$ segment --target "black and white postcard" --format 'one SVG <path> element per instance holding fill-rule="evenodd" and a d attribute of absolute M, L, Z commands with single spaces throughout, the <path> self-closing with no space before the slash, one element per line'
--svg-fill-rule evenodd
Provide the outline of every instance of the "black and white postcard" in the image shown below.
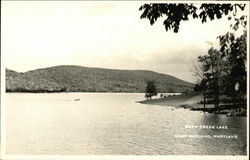
<path fill-rule="evenodd" d="M 118 1 L 1 1 L 1 159 L 5 160 L 16 159 L 55 159 L 128 160 L 132 159 L 141 160 L 156 159 L 161 160 L 176 159 L 241 159 L 245 160 L 249 158 L 248 130 L 249 110 L 249 88 L 248 84 L 249 76 L 249 1 Z"/>

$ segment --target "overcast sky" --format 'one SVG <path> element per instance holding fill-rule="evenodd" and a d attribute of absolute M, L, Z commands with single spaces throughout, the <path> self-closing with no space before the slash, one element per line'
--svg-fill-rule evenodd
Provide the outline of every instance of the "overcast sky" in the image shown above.
<path fill-rule="evenodd" d="M 163 23 L 164 18 L 158 21 L 152 27 L 147 19 L 139 19 L 142 12 L 138 9 L 144 2 L 103 2 L 97 1 L 91 2 L 73 1 L 75 2 L 63 1 L 56 1 L 52 2 L 46 1 L 30 1 L 24 2 L 2 1 L 2 51 L 3 61 L 6 67 L 19 72 L 23 72 L 34 69 L 59 65 L 77 65 L 91 67 L 95 67 L 119 69 L 138 69 L 149 70 L 172 75 L 184 80 L 191 82 L 195 82 L 192 71 L 192 62 L 196 61 L 198 55 L 204 55 L 211 46 L 210 41 L 216 48 L 218 44 L 216 37 L 229 31 L 229 22 L 225 19 L 213 21 L 203 24 L 198 20 L 192 20 L 181 23 L 180 29 L 177 34 L 170 31 L 166 33 Z"/>

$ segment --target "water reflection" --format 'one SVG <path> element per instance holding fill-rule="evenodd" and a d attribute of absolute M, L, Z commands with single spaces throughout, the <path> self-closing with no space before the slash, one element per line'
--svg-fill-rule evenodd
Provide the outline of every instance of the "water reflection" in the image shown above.
<path fill-rule="evenodd" d="M 60 94 L 7 94 L 7 143 L 6 148 L 8 154 L 64 154 L 73 155 L 77 154 L 84 155 L 195 155 L 239 155 L 246 154 L 245 148 L 246 144 L 246 118 L 238 117 L 227 117 L 223 115 L 218 115 L 183 109 L 175 109 L 168 107 L 153 105 L 144 105 L 133 102 L 144 99 L 144 94 L 118 94 L 96 93 L 62 93 Z M 176 134 L 197 135 L 218 135 L 222 134 L 233 135 L 238 135 L 238 139 L 212 138 L 175 138 Z M 184 125 L 224 125 L 228 126 L 228 130 L 196 129 L 187 129 Z M 79 101 L 74 100 L 79 97 Z"/>

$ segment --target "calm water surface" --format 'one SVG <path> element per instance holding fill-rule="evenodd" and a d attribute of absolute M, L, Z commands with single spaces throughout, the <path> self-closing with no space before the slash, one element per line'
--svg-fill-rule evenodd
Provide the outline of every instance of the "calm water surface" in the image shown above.
<path fill-rule="evenodd" d="M 147 105 L 134 102 L 145 99 L 143 94 L 113 93 L 66 93 L 44 94 L 27 94 L 7 93 L 6 107 L 7 113 L 6 117 L 7 133 L 6 148 L 7 154 L 34 154 L 93 155 L 194 155 L 245 155 L 246 139 L 246 118 L 242 117 L 228 117 L 224 115 L 218 115 L 186 110 L 154 105 Z M 239 138 L 176 138 L 175 135 L 237 135 Z M 184 127 L 187 125 L 211 125 L 215 126 L 219 125 L 228 126 L 227 130 L 205 129 L 188 129 Z M 79 102 L 74 100 L 80 98 Z"/>

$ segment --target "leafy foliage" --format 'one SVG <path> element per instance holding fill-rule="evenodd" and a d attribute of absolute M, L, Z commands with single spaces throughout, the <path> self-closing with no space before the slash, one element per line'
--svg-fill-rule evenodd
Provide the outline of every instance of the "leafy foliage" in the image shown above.
<path fill-rule="evenodd" d="M 155 82 L 153 81 L 148 81 L 147 83 L 145 96 L 148 100 L 148 98 L 151 99 L 152 97 L 153 96 L 157 96 L 157 90 L 155 84 Z"/>
<path fill-rule="evenodd" d="M 225 95 L 231 98 L 231 102 L 233 102 L 234 108 L 239 108 L 246 106 L 246 89 L 247 73 L 246 64 L 247 66 L 246 39 L 247 35 L 245 30 L 244 34 L 237 38 L 233 33 L 228 33 L 222 36 L 219 36 L 220 44 L 220 51 L 212 48 L 208 50 L 208 55 L 200 56 L 198 57 L 198 61 L 202 64 L 203 74 L 202 83 L 195 85 L 195 90 L 198 91 L 202 88 L 206 93 L 208 97 L 213 99 L 213 103 L 217 108 L 219 105 L 219 95 Z"/>
<path fill-rule="evenodd" d="M 244 34 L 237 38 L 236 38 L 234 34 L 230 33 L 227 33 L 227 34 L 223 36 L 219 36 L 221 47 L 220 51 L 221 51 L 222 56 L 227 62 L 226 68 L 227 67 L 226 73 L 224 77 L 224 82 L 225 93 L 233 98 L 237 97 L 235 98 L 243 99 L 246 94 L 247 70 L 247 51 L 246 53 L 247 47 L 247 41 L 246 43 L 247 34 L 245 30 Z"/>
<path fill-rule="evenodd" d="M 202 63 L 203 65 L 203 71 L 204 75 L 203 79 L 203 83 L 205 83 L 206 84 L 202 86 L 206 88 L 206 92 L 209 97 L 213 97 L 214 105 L 216 107 L 220 106 L 219 105 L 219 94 L 220 80 L 222 75 L 223 67 L 225 62 L 221 59 L 221 55 L 219 51 L 213 48 L 210 48 L 208 51 L 208 55 L 200 56 L 198 57 L 198 61 Z"/>
<path fill-rule="evenodd" d="M 237 29 L 239 24 L 245 25 L 246 27 L 246 16 L 243 16 L 239 18 L 235 17 L 236 13 L 238 9 L 243 10 L 244 10 L 245 6 L 245 4 L 208 4 L 204 3 L 200 5 L 192 3 L 187 4 L 187 3 L 149 3 L 150 4 L 145 4 L 140 7 L 139 10 L 143 12 L 140 17 L 141 19 L 146 18 L 149 20 L 151 25 L 153 25 L 158 19 L 159 18 L 165 16 L 167 17 L 164 21 L 163 23 L 165 27 L 166 31 L 171 30 L 172 30 L 176 33 L 178 32 L 181 21 L 186 21 L 190 19 L 191 18 L 196 19 L 200 19 L 202 23 L 207 22 L 208 19 L 213 20 L 222 18 L 222 16 L 229 15 L 230 11 L 231 13 L 232 11 L 235 22 L 235 24 L 231 26 Z M 228 20 L 232 20 L 232 16 L 229 16 Z"/>

